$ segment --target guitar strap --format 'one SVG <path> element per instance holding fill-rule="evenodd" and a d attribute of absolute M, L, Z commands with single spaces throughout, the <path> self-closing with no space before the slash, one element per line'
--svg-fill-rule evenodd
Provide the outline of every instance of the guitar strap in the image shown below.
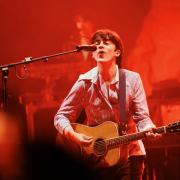
<path fill-rule="evenodd" d="M 127 120 L 126 113 L 126 75 L 124 70 L 123 69 L 119 69 L 119 94 L 118 94 L 120 113 L 120 130 L 121 130 L 124 135 L 126 131 Z"/>

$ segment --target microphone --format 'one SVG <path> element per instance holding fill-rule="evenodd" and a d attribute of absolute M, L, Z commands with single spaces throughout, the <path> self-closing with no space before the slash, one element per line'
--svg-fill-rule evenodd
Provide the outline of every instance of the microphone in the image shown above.
<path fill-rule="evenodd" d="M 96 51 L 97 47 L 94 45 L 79 45 L 75 47 L 77 48 L 76 49 L 79 51 L 83 50 L 86 51 Z"/>

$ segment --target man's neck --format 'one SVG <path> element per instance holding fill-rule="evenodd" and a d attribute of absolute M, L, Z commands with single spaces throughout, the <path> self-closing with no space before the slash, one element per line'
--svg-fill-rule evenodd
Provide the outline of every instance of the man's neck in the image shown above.
<path fill-rule="evenodd" d="M 103 79 L 106 83 L 110 83 L 115 77 L 117 72 L 115 71 L 117 71 L 116 64 L 115 62 L 99 62 L 97 65 L 99 73 L 102 77 Z"/>

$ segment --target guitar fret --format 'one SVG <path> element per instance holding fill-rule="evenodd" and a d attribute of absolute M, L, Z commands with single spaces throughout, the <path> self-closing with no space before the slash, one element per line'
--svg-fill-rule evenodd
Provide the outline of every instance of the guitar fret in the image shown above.
<path fill-rule="evenodd" d="M 159 133 L 166 133 L 166 127 L 164 126 L 157 128 L 154 130 L 154 132 Z"/>
<path fill-rule="evenodd" d="M 164 125 L 163 129 L 164 127 L 164 133 L 168 132 L 166 131 L 166 127 Z"/>

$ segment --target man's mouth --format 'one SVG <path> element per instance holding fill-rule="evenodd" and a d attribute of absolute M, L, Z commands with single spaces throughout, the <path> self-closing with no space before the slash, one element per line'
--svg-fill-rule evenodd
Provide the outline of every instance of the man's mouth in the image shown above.
<path fill-rule="evenodd" d="M 104 58 L 105 52 L 103 51 L 99 51 L 98 54 L 99 59 L 100 58 Z"/>
<path fill-rule="evenodd" d="M 102 51 L 97 52 L 100 54 L 104 54 L 106 52 Z"/>

